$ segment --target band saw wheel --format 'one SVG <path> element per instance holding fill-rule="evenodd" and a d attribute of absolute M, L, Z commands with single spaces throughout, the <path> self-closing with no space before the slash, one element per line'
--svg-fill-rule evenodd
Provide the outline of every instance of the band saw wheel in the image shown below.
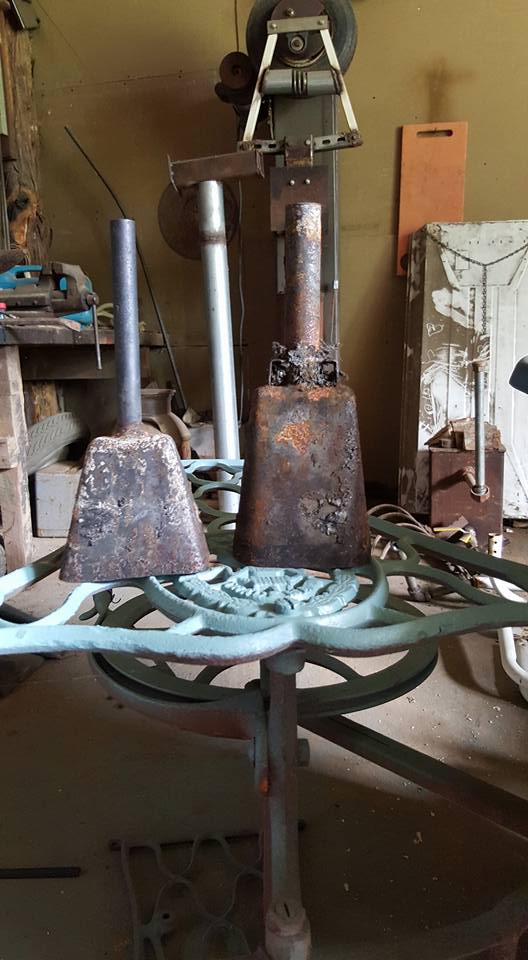
<path fill-rule="evenodd" d="M 309 16 L 324 13 L 329 17 L 333 42 L 343 74 L 350 65 L 356 50 L 358 31 L 356 18 L 350 0 L 323 0 L 319 3 L 307 2 L 314 10 L 304 11 L 306 0 L 300 0 L 302 9 L 298 11 L 298 16 Z M 277 0 L 256 0 L 250 13 L 246 30 L 246 41 L 248 53 L 255 69 L 259 69 L 267 37 L 267 24 L 274 16 L 278 17 L 283 16 L 282 7 L 289 6 L 295 9 L 295 3 L 277 3 Z M 311 59 L 299 59 L 298 65 L 306 69 L 316 66 L 322 52 L 320 48 L 315 51 Z M 279 53 L 279 58 L 289 66 L 295 65 L 296 61 L 290 53 L 287 59 Z"/>

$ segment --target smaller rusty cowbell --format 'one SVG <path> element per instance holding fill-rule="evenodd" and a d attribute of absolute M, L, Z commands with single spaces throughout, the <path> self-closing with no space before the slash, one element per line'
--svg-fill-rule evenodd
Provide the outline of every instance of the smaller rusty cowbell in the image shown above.
<path fill-rule="evenodd" d="M 246 457 L 234 545 L 235 556 L 243 563 L 260 566 L 297 567 L 325 570 L 363 566 L 369 560 L 370 546 L 355 394 L 338 379 L 337 362 L 332 362 L 330 349 L 321 343 L 321 206 L 310 202 L 291 205 L 286 210 L 286 258 L 285 341 L 271 365 L 270 384 L 255 391 L 247 442 Z"/>
<path fill-rule="evenodd" d="M 133 220 L 112 221 L 112 240 L 117 409 L 119 431 L 116 436 L 95 438 L 88 447 L 82 472 L 67 543 L 61 567 L 61 580 L 68 582 L 105 582 L 145 577 L 191 574 L 208 568 L 209 552 L 195 502 L 173 439 L 163 434 L 148 435 L 142 425 L 135 227 Z"/>

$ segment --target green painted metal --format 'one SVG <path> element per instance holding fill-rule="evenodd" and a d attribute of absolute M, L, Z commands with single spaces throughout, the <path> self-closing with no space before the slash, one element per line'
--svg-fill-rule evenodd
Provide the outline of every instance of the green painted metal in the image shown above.
<path fill-rule="evenodd" d="M 301 647 L 314 654 L 324 652 L 340 656 L 364 656 L 403 651 L 456 634 L 528 624 L 528 605 L 516 603 L 474 586 L 443 567 L 431 566 L 429 561 L 441 561 L 506 581 L 528 592 L 528 567 L 442 542 L 377 519 L 371 519 L 371 530 L 397 543 L 398 559 L 372 562 L 360 570 L 336 570 L 326 579 L 305 571 L 238 567 L 232 552 L 232 530 L 224 529 L 234 518 L 214 508 L 208 496 L 222 488 L 238 492 L 243 463 L 209 460 L 184 463 L 206 523 L 209 545 L 218 558 L 218 565 L 199 574 L 158 580 L 154 578 L 105 584 L 84 584 L 74 588 L 64 603 L 34 623 L 19 626 L 0 620 L 0 654 L 84 650 L 159 656 L 183 662 L 226 665 L 264 659 L 288 649 Z M 418 617 L 413 605 L 397 603 L 390 590 L 391 578 L 405 576 L 445 587 L 457 594 L 463 604 L 453 609 Z M 0 602 L 54 572 L 60 564 L 60 551 L 0 579 Z M 129 585 L 141 590 L 144 602 L 137 608 L 131 604 L 113 605 L 113 590 Z M 167 629 L 133 628 L 151 610 L 159 610 L 167 619 Z M 95 604 L 92 616 L 83 615 L 83 623 L 68 623 L 91 595 Z M 232 483 L 213 482 L 207 474 L 218 468 L 232 477 Z"/>

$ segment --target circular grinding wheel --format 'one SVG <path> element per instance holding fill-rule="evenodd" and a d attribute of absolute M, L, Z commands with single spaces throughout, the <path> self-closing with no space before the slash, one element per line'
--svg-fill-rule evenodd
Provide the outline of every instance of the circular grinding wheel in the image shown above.
<path fill-rule="evenodd" d="M 198 186 L 193 186 L 178 192 L 170 183 L 164 191 L 160 199 L 158 209 L 158 222 L 163 237 L 170 248 L 184 258 L 194 260 L 200 260 L 201 256 L 199 229 L 198 194 Z M 224 184 L 224 198 L 226 225 L 226 235 L 228 244 L 232 241 L 237 231 L 239 216 L 238 205 L 230 185 Z"/>
<path fill-rule="evenodd" d="M 345 72 L 353 59 L 357 42 L 357 23 L 350 0 L 279 0 L 256 0 L 251 11 L 247 24 L 246 39 L 248 53 L 255 68 L 259 69 L 267 37 L 267 23 L 275 17 L 282 19 L 289 16 L 310 17 L 325 14 L 329 17 L 333 42 L 342 71 Z M 318 34 L 307 35 L 306 46 L 296 54 L 289 48 L 285 38 L 280 38 L 277 45 L 277 55 L 279 60 L 287 66 L 308 68 L 317 63 L 323 53 L 322 43 Z"/>

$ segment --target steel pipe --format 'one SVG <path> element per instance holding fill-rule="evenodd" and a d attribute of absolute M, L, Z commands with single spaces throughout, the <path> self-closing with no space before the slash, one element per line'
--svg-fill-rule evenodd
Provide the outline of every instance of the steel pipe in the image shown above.
<path fill-rule="evenodd" d="M 475 485 L 473 489 L 474 495 L 478 497 L 484 496 L 489 492 L 486 483 L 486 461 L 485 438 L 485 412 L 484 408 L 485 392 L 485 366 L 484 361 L 478 360 L 473 363 L 475 382 Z"/>
<path fill-rule="evenodd" d="M 112 269 L 113 283 L 115 354 L 117 401 L 117 417 L 119 428 L 123 430 L 142 422 L 140 356 L 135 221 L 128 219 L 116 219 L 111 222 Z"/>
<path fill-rule="evenodd" d="M 321 269 L 322 209 L 319 203 L 299 203 L 286 206 L 285 239 L 285 319 L 284 342 L 289 349 L 294 349 L 298 344 L 303 343 L 318 348 L 321 340 Z"/>
<path fill-rule="evenodd" d="M 215 450 L 217 459 L 239 460 L 240 452 L 230 295 L 223 190 L 222 182 L 216 181 L 204 181 L 199 184 L 199 211 L 201 250 L 204 277 L 205 301 L 210 347 Z M 221 508 L 228 512 L 238 512 L 239 497 L 236 493 L 224 492 L 220 494 Z"/>

